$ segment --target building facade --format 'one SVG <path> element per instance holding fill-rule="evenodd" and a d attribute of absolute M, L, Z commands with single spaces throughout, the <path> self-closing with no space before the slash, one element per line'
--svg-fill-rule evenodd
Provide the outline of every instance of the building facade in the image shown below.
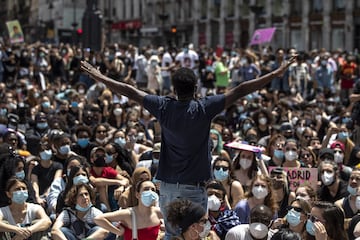
<path fill-rule="evenodd" d="M 3 7 L 2 21 L 21 18 L 21 22 L 25 29 L 26 37 L 29 41 L 52 39 L 56 42 L 74 42 L 74 35 L 77 29 L 82 27 L 82 18 L 86 7 L 91 1 L 102 14 L 102 31 L 104 43 L 125 42 L 139 46 L 148 45 L 175 45 L 179 47 L 184 43 L 193 43 L 195 47 L 202 45 L 214 47 L 219 45 L 227 48 L 248 46 L 250 40 L 255 29 L 261 28 L 276 27 L 276 31 L 270 44 L 273 48 L 282 47 L 294 47 L 300 50 L 308 50 L 321 48 L 332 49 L 341 48 L 350 51 L 360 47 L 360 0 L 197 0 L 56 0 L 0 0 Z M 27 10 L 28 14 L 19 14 L 19 12 Z"/>

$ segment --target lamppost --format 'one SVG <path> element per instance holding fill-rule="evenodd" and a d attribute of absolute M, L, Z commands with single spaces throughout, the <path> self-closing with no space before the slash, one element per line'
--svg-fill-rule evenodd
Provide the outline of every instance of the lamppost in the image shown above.
<path fill-rule="evenodd" d="M 112 6 L 111 1 L 113 0 L 108 0 L 108 11 L 106 23 L 108 28 L 107 37 L 107 42 L 110 43 L 111 43 L 112 31 L 112 26 L 113 22 L 112 17 Z"/>

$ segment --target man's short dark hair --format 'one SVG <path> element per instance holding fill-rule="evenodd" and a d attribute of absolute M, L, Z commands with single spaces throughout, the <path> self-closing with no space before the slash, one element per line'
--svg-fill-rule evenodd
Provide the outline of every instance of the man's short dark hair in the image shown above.
<path fill-rule="evenodd" d="M 189 96 L 193 96 L 195 90 L 196 82 L 196 77 L 192 69 L 186 68 L 179 68 L 174 74 L 172 80 L 174 88 L 178 96 L 183 96 L 187 97 Z"/>

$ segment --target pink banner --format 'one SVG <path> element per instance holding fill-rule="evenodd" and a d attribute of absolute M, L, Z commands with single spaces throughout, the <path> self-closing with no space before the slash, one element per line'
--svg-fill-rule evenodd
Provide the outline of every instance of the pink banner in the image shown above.
<path fill-rule="evenodd" d="M 254 33 L 251 40 L 250 45 L 254 45 L 266 43 L 271 41 L 273 36 L 276 29 L 275 27 L 271 28 L 267 28 L 254 30 L 256 31 Z"/>

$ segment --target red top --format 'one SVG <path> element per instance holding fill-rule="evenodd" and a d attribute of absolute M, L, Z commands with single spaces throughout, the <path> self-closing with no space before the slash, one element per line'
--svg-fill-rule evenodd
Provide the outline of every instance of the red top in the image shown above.
<path fill-rule="evenodd" d="M 102 177 L 103 178 L 114 179 L 116 178 L 118 173 L 117 172 L 117 171 L 110 167 L 104 167 L 101 173 L 101 175 L 97 175 L 93 169 L 94 168 L 91 168 L 90 173 L 90 174 L 96 178 Z"/>
<path fill-rule="evenodd" d="M 138 240 L 156 240 L 158 236 L 161 224 L 158 225 L 144 228 L 136 230 L 138 231 Z M 124 228 L 123 240 L 132 240 L 132 229 L 129 228 L 121 224 L 122 228 L 123 226 Z"/>

